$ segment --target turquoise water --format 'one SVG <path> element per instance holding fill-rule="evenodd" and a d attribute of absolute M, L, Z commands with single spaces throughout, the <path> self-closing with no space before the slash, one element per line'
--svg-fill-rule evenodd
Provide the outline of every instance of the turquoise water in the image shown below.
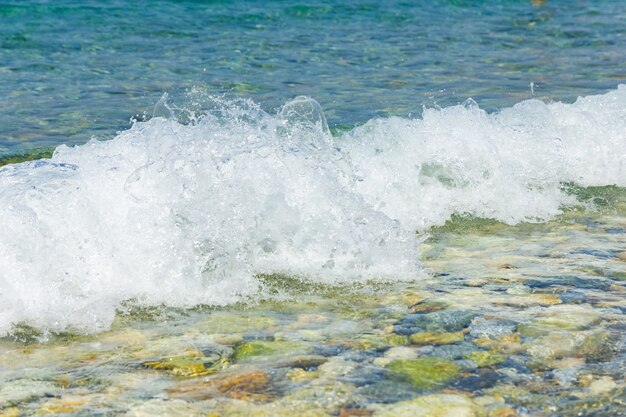
<path fill-rule="evenodd" d="M 626 2 L 614 1 L 377 2 L 17 1 L 0 1 L 0 417 L 56 415 L 88 416 L 397 417 L 611 417 L 625 415 L 626 391 Z"/>
<path fill-rule="evenodd" d="M 351 126 L 381 115 L 419 116 L 422 106 L 448 106 L 472 97 L 486 110 L 501 109 L 531 97 L 530 83 L 534 83 L 534 96 L 546 100 L 574 101 L 575 97 L 612 91 L 625 78 L 626 4 L 622 1 L 575 2 L 563 1 L 501 1 L 333 2 L 164 1 L 142 2 L 113 1 L 1 1 L 0 5 L 0 156 L 28 149 L 86 142 L 90 138 L 111 139 L 117 131 L 128 129 L 130 117 L 151 116 L 153 106 L 165 91 L 177 96 L 194 87 L 209 93 L 252 98 L 269 112 L 298 95 L 314 97 L 324 109 L 330 125 Z"/>

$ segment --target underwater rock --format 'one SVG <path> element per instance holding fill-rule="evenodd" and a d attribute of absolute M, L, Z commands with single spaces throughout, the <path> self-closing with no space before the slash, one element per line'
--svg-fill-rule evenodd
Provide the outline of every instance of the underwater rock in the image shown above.
<path fill-rule="evenodd" d="M 133 407 L 123 415 L 126 417 L 152 417 L 157 416 L 180 417 L 200 417 L 204 415 L 199 409 L 182 400 L 171 400 L 153 399 L 141 403 Z"/>
<path fill-rule="evenodd" d="M 194 352 L 183 355 L 165 358 L 155 361 L 149 361 L 143 362 L 143 365 L 149 368 L 159 370 L 164 370 L 178 376 L 195 377 L 213 373 L 220 369 L 226 362 L 226 358 L 222 358 L 220 354 L 210 351 L 207 356 L 201 352 Z"/>
<path fill-rule="evenodd" d="M 474 344 L 467 342 L 462 342 L 450 345 L 446 345 L 436 346 L 427 355 L 432 356 L 441 357 L 446 359 L 453 360 L 460 359 L 464 357 L 468 354 L 477 350 L 477 348 Z"/>
<path fill-rule="evenodd" d="M 385 352 L 384 357 L 392 360 L 399 359 L 412 359 L 417 357 L 417 353 L 414 348 L 404 347 L 394 347 L 389 349 Z"/>
<path fill-rule="evenodd" d="M 440 387 L 444 385 L 458 376 L 461 369 L 459 365 L 443 358 L 433 357 L 420 357 L 420 358 L 404 360 L 396 360 L 389 363 L 386 367 L 390 379 L 408 382 L 418 389 L 428 389 Z"/>
<path fill-rule="evenodd" d="M 278 365 L 281 366 L 296 368 L 301 368 L 305 369 L 317 367 L 328 361 L 328 358 L 320 355 L 297 355 L 289 358 L 279 363 Z"/>
<path fill-rule="evenodd" d="M 37 414 L 42 415 L 55 414 L 59 414 L 72 413 L 82 408 L 85 403 L 85 399 L 78 397 L 63 397 L 61 398 L 57 398 L 47 401 L 38 408 Z"/>
<path fill-rule="evenodd" d="M 464 340 L 464 332 L 460 331 L 458 332 L 450 333 L 428 332 L 417 333 L 410 336 L 409 338 L 411 343 L 419 345 L 443 345 L 452 344 L 460 342 Z"/>
<path fill-rule="evenodd" d="M 239 334 L 212 334 L 211 337 L 214 342 L 221 345 L 228 346 L 234 346 L 240 343 L 244 340 L 243 336 Z"/>
<path fill-rule="evenodd" d="M 508 288 L 505 292 L 508 294 L 513 295 L 521 295 L 528 294 L 532 292 L 531 288 L 525 285 L 519 284 L 513 286 Z"/>
<path fill-rule="evenodd" d="M 206 320 L 199 322 L 195 327 L 205 333 L 211 335 L 218 335 L 249 332 L 254 331 L 267 331 L 269 332 L 277 330 L 277 321 L 275 318 L 257 314 L 243 314 L 239 312 L 227 311 L 220 311 L 208 315 Z"/>
<path fill-rule="evenodd" d="M 205 415 L 205 417 L 222 417 L 226 416 L 231 417 L 294 417 L 294 410 L 297 410 L 297 417 L 330 417 L 330 415 L 322 409 L 311 404 L 297 403 L 297 409 L 295 405 L 275 403 L 261 404 L 254 404 L 244 401 L 228 401 L 230 402 L 217 404 L 217 407 L 211 407 L 216 411 L 212 411 Z"/>
<path fill-rule="evenodd" d="M 314 371 L 310 371 L 303 369 L 299 368 L 295 368 L 288 371 L 286 375 L 290 381 L 297 383 L 310 381 L 314 379 L 319 377 L 320 372 L 316 370 Z"/>
<path fill-rule="evenodd" d="M 21 380 L 11 381 L 0 387 L 0 407 L 7 407 L 19 404 L 19 403 L 29 401 L 36 398 L 41 397 L 49 393 L 53 393 L 57 392 L 57 389 L 52 382 Z"/>
<path fill-rule="evenodd" d="M 219 374 L 209 378 L 197 379 L 187 381 L 178 384 L 165 390 L 168 395 L 172 398 L 197 401 L 223 396 L 231 398 L 237 398 L 241 399 L 245 397 L 256 399 L 268 399 L 263 396 L 264 390 L 270 381 L 268 374 L 263 371 L 254 369 L 235 372 L 230 372 L 223 374 Z"/>
<path fill-rule="evenodd" d="M 293 390 L 288 394 L 277 401 L 277 403 L 286 406 L 292 407 L 292 410 L 298 410 L 313 406 L 318 409 L 322 409 L 327 413 L 337 415 L 340 409 L 359 400 L 356 394 L 356 388 L 354 385 L 336 381 L 321 381 L 315 380 L 310 384 L 301 388 Z"/>
<path fill-rule="evenodd" d="M 290 354 L 288 355 L 294 355 L 302 352 L 308 350 L 308 346 L 300 342 L 290 341 L 247 341 L 235 347 L 234 359 L 238 362 L 261 356 L 269 356 L 267 357 Z"/>
<path fill-rule="evenodd" d="M 353 372 L 358 366 L 358 363 L 341 357 L 332 357 L 325 363 L 319 366 L 318 370 L 320 371 L 320 381 L 331 382 L 336 381 L 338 378 L 346 376 Z"/>
<path fill-rule="evenodd" d="M 550 294 L 534 294 L 527 294 L 508 297 L 495 297 L 490 300 L 493 304 L 521 308 L 526 308 L 534 306 L 549 306 L 559 304 L 561 303 L 560 297 Z"/>
<path fill-rule="evenodd" d="M 602 313 L 586 304 L 577 305 L 567 304 L 552 306 L 541 313 L 538 318 L 532 320 L 526 323 L 522 323 L 517 326 L 517 331 L 524 336 L 529 336 L 534 337 L 547 334 L 554 331 L 565 330 L 579 330 L 587 328 L 599 322 L 602 318 Z"/>
<path fill-rule="evenodd" d="M 444 302 L 440 301 L 432 300 L 424 300 L 426 301 L 421 301 L 409 307 L 409 311 L 413 313 L 429 313 L 439 311 L 448 308 L 448 304 Z"/>
<path fill-rule="evenodd" d="M 398 381 L 381 380 L 369 385 L 358 388 L 357 393 L 371 401 L 379 403 L 394 403 L 407 400 L 415 397 L 415 388 L 411 384 Z"/>
<path fill-rule="evenodd" d="M 372 415 L 374 411 L 364 408 L 351 408 L 345 407 L 340 410 L 339 417 L 368 417 Z"/>
<path fill-rule="evenodd" d="M 472 320 L 478 315 L 476 312 L 469 310 L 451 310 L 449 309 L 426 314 L 416 314 L 409 316 L 414 326 L 432 332 L 458 332 L 469 326 Z"/>
<path fill-rule="evenodd" d="M 432 394 L 401 402 L 382 407 L 374 413 L 374 417 L 478 417 L 484 414 L 484 409 L 470 399 L 464 396 L 455 394 Z"/>
<path fill-rule="evenodd" d="M 395 334 L 391 334 L 384 337 L 383 340 L 386 343 L 393 346 L 405 346 L 409 344 L 409 339 L 410 338 L 405 335 Z"/>
<path fill-rule="evenodd" d="M 546 288 L 554 286 L 567 286 L 580 289 L 585 289 L 606 290 L 612 285 L 611 281 L 607 279 L 596 277 L 585 278 L 576 276 L 561 276 L 559 277 L 547 277 L 539 279 L 530 279 L 526 281 L 526 285 L 532 288 L 540 289 L 541 288 Z"/>
<path fill-rule="evenodd" d="M 585 358 L 586 363 L 591 363 L 604 362 L 610 360 L 614 355 L 618 349 L 617 346 L 617 338 L 608 331 L 602 329 L 598 330 L 594 330 L 587 334 L 582 343 L 576 350 L 576 355 Z"/>
<path fill-rule="evenodd" d="M 507 355 L 500 354 L 490 351 L 476 351 L 470 353 L 465 356 L 465 358 L 473 361 L 480 367 L 485 367 L 492 366 L 499 363 L 504 361 L 508 358 Z"/>
<path fill-rule="evenodd" d="M 482 369 L 476 375 L 472 375 L 458 379 L 451 385 L 456 389 L 474 393 L 481 390 L 495 386 L 501 378 L 500 374 L 498 372 L 488 369 Z"/>
<path fill-rule="evenodd" d="M 527 351 L 532 357 L 531 366 L 536 369 L 549 369 L 556 366 L 555 360 L 573 357 L 584 359 L 588 363 L 604 362 L 611 359 L 615 353 L 616 349 L 615 340 L 611 333 L 605 330 L 588 330 L 590 331 L 567 332 L 563 331 L 559 332 L 554 332 L 527 342 L 525 345 Z"/>
<path fill-rule="evenodd" d="M 496 319 L 488 319 L 484 317 L 477 317 L 472 322 L 469 328 L 469 335 L 475 338 L 497 339 L 507 334 L 513 333 L 515 330 L 515 323 L 511 321 L 504 321 Z"/>
<path fill-rule="evenodd" d="M 0 411 L 0 417 L 19 417 L 20 413 L 19 408 L 15 407 L 9 407 Z"/>
<path fill-rule="evenodd" d="M 505 335 L 500 338 L 495 340 L 487 339 L 477 339 L 473 342 L 478 346 L 496 352 L 507 354 L 514 354 L 523 352 L 524 348 L 521 342 L 522 338 L 518 333 L 510 333 L 512 334 Z"/>
<path fill-rule="evenodd" d="M 587 297 L 585 293 L 578 290 L 573 289 L 569 289 L 564 291 L 559 295 L 562 302 L 567 303 L 583 303 L 587 301 Z"/>
<path fill-rule="evenodd" d="M 419 355 L 415 349 L 407 347 L 394 347 L 389 349 L 385 352 L 383 357 L 379 357 L 373 360 L 373 364 L 379 366 L 384 367 L 394 360 L 405 359 L 414 359 Z"/>
<path fill-rule="evenodd" d="M 515 409 L 511 407 L 504 405 L 496 405 L 492 407 L 489 407 L 487 413 L 487 417 L 516 417 L 519 415 Z"/>
<path fill-rule="evenodd" d="M 600 395 L 606 394 L 614 390 L 619 385 L 609 376 L 602 376 L 589 384 L 588 389 L 591 394 L 595 396 Z"/>

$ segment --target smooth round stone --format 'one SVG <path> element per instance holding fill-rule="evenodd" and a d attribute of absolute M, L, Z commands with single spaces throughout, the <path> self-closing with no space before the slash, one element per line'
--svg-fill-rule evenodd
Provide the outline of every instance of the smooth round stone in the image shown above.
<path fill-rule="evenodd" d="M 581 291 L 569 289 L 560 294 L 560 298 L 562 302 L 567 303 L 584 303 L 587 299 L 586 294 Z"/>
<path fill-rule="evenodd" d="M 433 356 L 441 357 L 452 360 L 460 359 L 477 350 L 477 347 L 471 343 L 467 342 L 462 342 L 457 344 L 449 345 L 435 346 L 429 354 Z"/>
<path fill-rule="evenodd" d="M 417 353 L 415 349 L 408 347 L 392 347 L 385 352 L 384 357 L 391 359 L 412 359 L 417 357 Z"/>
<path fill-rule="evenodd" d="M 390 403 L 394 403 L 407 400 L 415 396 L 415 390 L 410 384 L 384 380 L 376 382 L 373 384 L 361 387 L 357 391 L 360 395 L 373 401 L 373 402 L 385 404 Z"/>
<path fill-rule="evenodd" d="M 470 335 L 475 338 L 498 339 L 506 334 L 513 333 L 515 330 L 516 324 L 511 321 L 504 321 L 495 319 L 493 320 L 489 320 L 482 317 L 478 317 L 473 320 L 469 328 L 470 330 Z"/>
<path fill-rule="evenodd" d="M 383 407 L 378 411 L 374 413 L 374 417 L 477 417 L 483 414 L 483 408 L 465 396 L 453 394 L 433 394 L 425 396 Z"/>
<path fill-rule="evenodd" d="M 477 375 L 473 375 L 465 377 L 453 382 L 452 386 L 457 389 L 470 392 L 475 392 L 483 389 L 490 388 L 497 384 L 502 377 L 496 371 L 485 369 L 480 371 Z"/>

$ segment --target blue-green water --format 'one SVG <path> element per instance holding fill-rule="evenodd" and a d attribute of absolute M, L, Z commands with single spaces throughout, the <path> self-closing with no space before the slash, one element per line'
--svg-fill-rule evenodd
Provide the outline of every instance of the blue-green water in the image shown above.
<path fill-rule="evenodd" d="M 626 78 L 626 1 L 493 1 L 487 2 L 457 1 L 317 2 L 279 1 L 266 2 L 228 1 L 31 1 L 0 1 L 0 155 L 53 145 L 82 143 L 93 137 L 110 140 L 117 131 L 128 128 L 131 116 L 148 114 L 163 93 L 180 94 L 193 87 L 212 93 L 249 97 L 271 111 L 297 95 L 306 95 L 319 100 L 331 125 L 355 125 L 377 116 L 419 114 L 423 105 L 448 106 L 472 97 L 487 111 L 507 107 L 531 96 L 530 83 L 534 83 L 534 95 L 545 100 L 573 101 L 577 96 L 608 92 Z"/>
<path fill-rule="evenodd" d="M 309 416 L 613 417 L 625 414 L 626 392 L 626 1 L 435 1 L 403 2 L 5 1 L 0 0 L 0 417 L 58 415 L 87 416 Z"/>

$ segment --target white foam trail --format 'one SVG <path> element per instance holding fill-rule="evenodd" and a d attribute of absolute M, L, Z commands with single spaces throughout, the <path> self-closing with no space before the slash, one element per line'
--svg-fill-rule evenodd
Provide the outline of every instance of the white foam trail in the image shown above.
<path fill-rule="evenodd" d="M 250 102 L 219 103 L 206 115 L 187 125 L 160 117 L 136 125 L 109 142 L 93 142 L 75 148 L 59 147 L 51 159 L 0 167 L 0 334 L 6 334 L 12 323 L 23 322 L 57 331 L 70 326 L 94 332 L 108 327 L 120 302 L 133 297 L 148 304 L 164 303 L 174 306 L 230 303 L 260 292 L 255 274 L 279 272 L 325 282 L 371 279 L 407 279 L 419 276 L 415 232 L 443 222 L 453 213 L 468 213 L 512 223 L 548 219 L 574 200 L 559 189 L 562 182 L 572 181 L 582 185 L 626 185 L 626 86 L 604 95 L 582 98 L 572 105 L 529 100 L 495 114 L 487 114 L 471 102 L 464 106 L 425 110 L 422 119 L 375 119 L 339 138 L 332 139 L 318 103 L 302 97 L 286 104 L 276 117 L 269 115 Z M 156 116 L 172 111 L 164 101 Z"/>

